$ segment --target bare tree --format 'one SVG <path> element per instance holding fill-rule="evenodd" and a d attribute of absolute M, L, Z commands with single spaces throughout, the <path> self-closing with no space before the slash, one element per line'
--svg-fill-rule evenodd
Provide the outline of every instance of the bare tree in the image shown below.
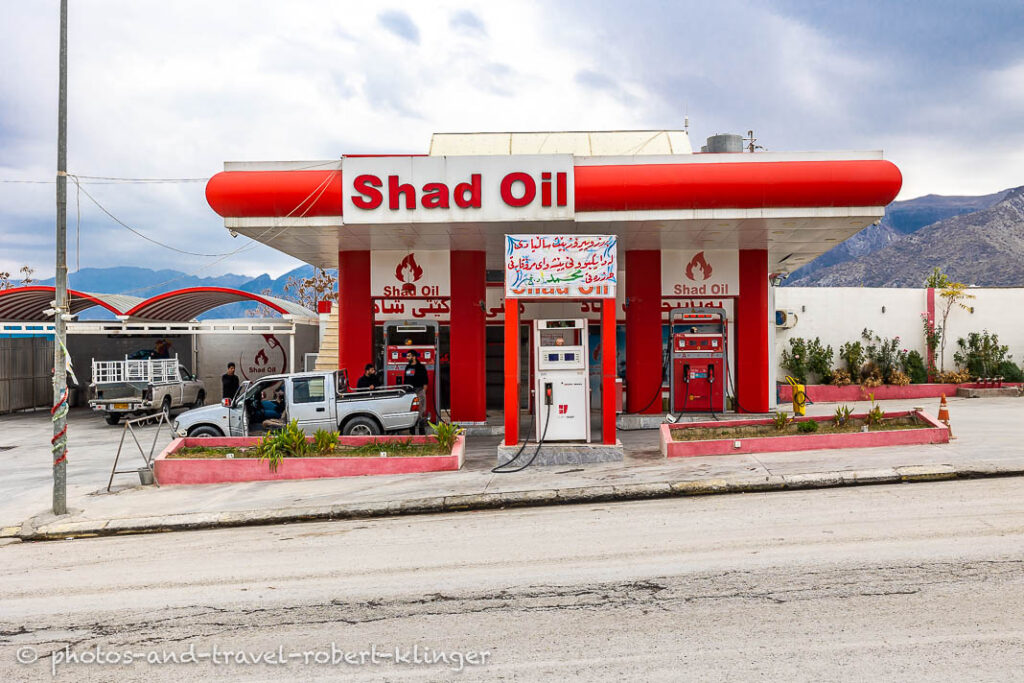
<path fill-rule="evenodd" d="M 10 289 L 11 283 L 10 278 L 11 276 L 10 272 L 4 271 L 0 271 L 0 290 Z"/>
<path fill-rule="evenodd" d="M 21 267 L 19 272 L 23 275 L 20 284 L 23 286 L 28 286 L 32 285 L 35 281 L 32 277 L 33 272 L 34 274 L 34 269 L 27 265 Z"/>
<path fill-rule="evenodd" d="M 316 311 L 318 301 L 337 301 L 337 277 L 323 269 L 316 268 L 312 277 L 297 279 L 289 277 L 285 285 L 285 297 L 298 303 L 309 310 Z"/>

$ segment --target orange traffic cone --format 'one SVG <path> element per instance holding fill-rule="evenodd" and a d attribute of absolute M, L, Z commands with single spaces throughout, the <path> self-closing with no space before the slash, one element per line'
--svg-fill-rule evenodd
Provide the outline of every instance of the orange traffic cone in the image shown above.
<path fill-rule="evenodd" d="M 950 438 L 955 438 L 953 435 L 950 423 L 950 419 L 948 407 L 945 394 L 942 394 L 937 417 L 938 421 L 946 425 L 950 434 Z"/>

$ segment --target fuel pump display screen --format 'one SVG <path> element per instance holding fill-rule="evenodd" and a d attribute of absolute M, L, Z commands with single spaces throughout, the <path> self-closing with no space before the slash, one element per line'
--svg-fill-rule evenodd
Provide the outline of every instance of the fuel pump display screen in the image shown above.
<path fill-rule="evenodd" d="M 575 359 L 575 354 L 573 353 L 568 353 L 564 354 L 564 360 L 569 361 L 574 361 Z"/>
<path fill-rule="evenodd" d="M 557 362 L 559 357 L 558 358 L 558 354 L 548 354 L 548 360 L 552 362 Z"/>

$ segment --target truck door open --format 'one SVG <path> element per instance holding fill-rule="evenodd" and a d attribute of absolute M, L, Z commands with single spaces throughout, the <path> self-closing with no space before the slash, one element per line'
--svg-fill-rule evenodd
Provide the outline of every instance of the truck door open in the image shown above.
<path fill-rule="evenodd" d="M 323 375 L 318 377 L 302 377 L 292 378 L 289 382 L 288 395 L 287 420 L 295 419 L 304 432 L 311 435 L 318 429 L 323 429 L 331 431 L 336 430 L 333 392 L 328 393 Z"/>

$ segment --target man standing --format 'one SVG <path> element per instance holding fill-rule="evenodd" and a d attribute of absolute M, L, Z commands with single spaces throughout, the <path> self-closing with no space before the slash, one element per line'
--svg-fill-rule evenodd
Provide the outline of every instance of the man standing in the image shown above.
<path fill-rule="evenodd" d="M 364 374 L 357 382 L 357 389 L 375 389 L 381 387 L 381 378 L 374 365 L 371 363 L 365 365 Z"/>
<path fill-rule="evenodd" d="M 221 379 L 222 383 L 222 398 L 227 399 L 232 399 L 237 392 L 239 385 L 239 379 L 235 372 L 235 362 L 229 362 L 227 366 L 227 372 L 223 374 Z"/>
<path fill-rule="evenodd" d="M 409 350 L 406 355 L 408 363 L 404 371 L 403 383 L 413 387 L 419 399 L 419 418 L 415 430 L 422 434 L 426 434 L 425 421 L 425 416 L 427 408 L 426 401 L 426 388 L 428 381 L 428 377 L 426 369 L 419 359 L 419 352 L 415 350 Z"/>

